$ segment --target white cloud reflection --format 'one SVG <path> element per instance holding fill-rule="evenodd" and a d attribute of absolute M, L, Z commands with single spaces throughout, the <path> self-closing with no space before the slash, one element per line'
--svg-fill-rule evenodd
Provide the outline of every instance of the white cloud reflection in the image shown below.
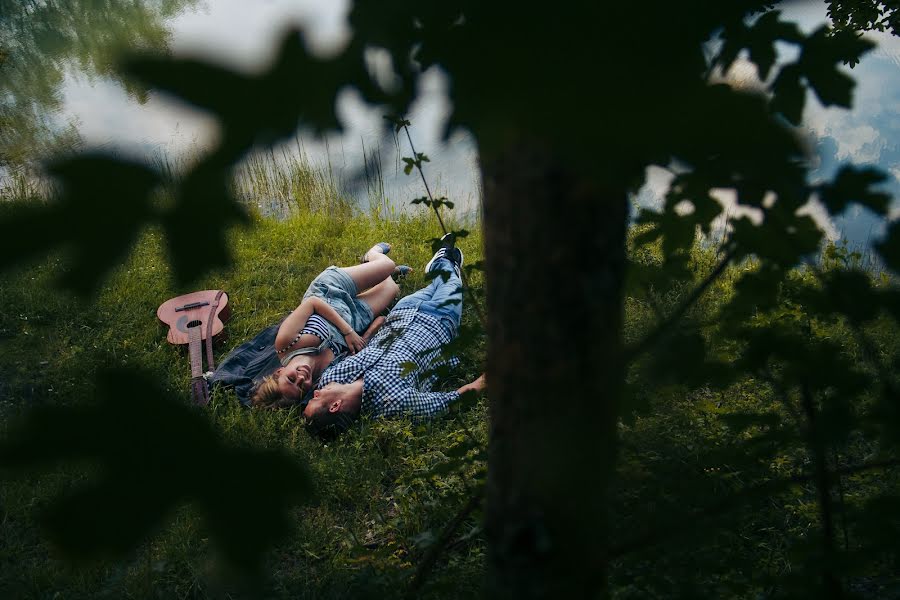
<path fill-rule="evenodd" d="M 822 107 L 813 93 L 808 92 L 801 129 L 810 137 L 810 147 L 814 149 L 813 168 L 810 174 L 813 182 L 831 178 L 843 164 L 874 165 L 888 173 L 891 178 L 884 187 L 894 196 L 889 219 L 900 217 L 900 113 L 897 109 L 900 105 L 900 38 L 886 33 L 873 32 L 865 35 L 877 44 L 877 48 L 865 56 L 855 68 L 841 67 L 856 80 L 853 109 Z M 884 234 L 884 222 L 860 207 L 855 206 L 833 221 L 822 205 L 814 201 L 802 209 L 802 214 L 809 214 L 821 227 L 829 239 L 847 238 L 852 245 L 865 245 Z M 825 4 L 821 2 L 787 2 L 779 5 L 784 20 L 793 21 L 808 34 L 826 22 Z M 759 81 L 755 65 L 742 55 L 721 79 L 739 88 L 764 92 L 767 82 Z M 646 186 L 637 194 L 640 204 L 658 206 L 668 188 L 659 171 L 650 169 Z M 736 205 L 734 192 L 720 189 L 715 195 L 730 216 L 743 214 L 746 209 Z M 795 60 L 797 51 L 782 44 L 778 46 L 780 63 Z M 713 226 L 720 228 L 724 225 L 721 217 Z"/>

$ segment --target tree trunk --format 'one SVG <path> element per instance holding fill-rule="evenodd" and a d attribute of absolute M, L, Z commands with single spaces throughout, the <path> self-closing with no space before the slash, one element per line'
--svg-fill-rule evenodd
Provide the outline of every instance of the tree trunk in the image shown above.
<path fill-rule="evenodd" d="M 490 587 L 495 596 L 518 598 L 575 598 L 602 596 L 605 588 L 606 492 L 615 456 L 618 401 L 624 377 L 621 348 L 624 254 L 628 204 L 624 185 L 607 188 L 560 163 L 559 155 L 537 143 L 517 145 L 514 150 L 484 159 L 484 215 L 489 347 L 488 376 L 491 417 L 487 513 Z"/>

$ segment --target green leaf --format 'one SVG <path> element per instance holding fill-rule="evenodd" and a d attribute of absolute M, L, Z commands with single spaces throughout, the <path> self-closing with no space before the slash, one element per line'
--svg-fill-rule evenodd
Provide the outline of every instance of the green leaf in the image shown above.
<path fill-rule="evenodd" d="M 728 366 L 708 358 L 707 353 L 707 344 L 705 338 L 697 330 L 687 332 L 677 332 L 664 337 L 656 351 L 644 376 L 659 383 L 672 383 L 683 384 L 694 387 L 713 383 L 717 386 L 727 384 L 731 378 L 728 374 L 731 370 Z"/>
<path fill-rule="evenodd" d="M 720 419 L 737 432 L 742 432 L 752 427 L 758 427 L 763 429 L 778 428 L 781 424 L 781 418 L 778 414 L 773 412 L 757 413 L 736 411 L 720 415 Z"/>
<path fill-rule="evenodd" d="M 448 270 L 440 269 L 433 269 L 424 274 L 424 278 L 427 280 L 431 280 L 440 277 L 445 284 L 453 274 L 453 272 Z"/>
<path fill-rule="evenodd" d="M 142 228 L 159 216 L 151 204 L 151 196 L 160 182 L 158 174 L 146 165 L 97 153 L 87 153 L 50 164 L 46 171 L 59 182 L 60 195 L 49 203 L 17 207 L 9 211 L 0 224 L 0 266 L 7 268 L 26 258 L 42 254 L 62 246 L 70 252 L 67 270 L 59 283 L 83 296 L 97 288 L 105 273 L 120 264 L 130 250 Z"/>
<path fill-rule="evenodd" d="M 855 83 L 852 78 L 838 70 L 838 63 L 851 62 L 858 62 L 862 55 L 870 51 L 875 47 L 874 43 L 852 32 L 842 32 L 832 33 L 828 27 L 823 26 L 810 35 L 804 44 L 800 59 L 806 80 L 824 106 L 836 105 L 848 108 L 852 106 L 852 93 Z"/>
<path fill-rule="evenodd" d="M 734 285 L 735 292 L 734 296 L 724 310 L 724 314 L 730 319 L 740 322 L 752 316 L 757 310 L 767 310 L 773 308 L 778 303 L 780 287 L 785 275 L 782 270 L 773 265 L 765 265 L 754 271 L 746 272 Z"/>
<path fill-rule="evenodd" d="M 791 210 L 779 210 L 776 203 L 776 208 L 767 212 L 765 222 L 761 225 L 755 225 L 747 216 L 732 221 L 733 231 L 731 239 L 737 250 L 737 258 L 752 255 L 769 260 L 785 269 L 795 265 L 802 259 L 817 252 L 823 235 L 813 219 L 807 215 L 798 216 Z"/>
<path fill-rule="evenodd" d="M 876 318 L 881 307 L 881 297 L 873 287 L 868 274 L 859 270 L 847 270 L 841 269 L 827 272 L 822 275 L 822 290 L 807 289 L 798 299 L 809 313 L 824 316 L 829 316 L 836 313 L 847 317 L 851 323 L 859 325 Z"/>
<path fill-rule="evenodd" d="M 176 281 L 181 286 L 197 280 L 214 268 L 230 266 L 232 254 L 226 239 L 227 229 L 234 224 L 246 224 L 249 220 L 239 202 L 234 196 L 226 173 L 203 161 L 182 182 L 179 189 L 178 200 L 161 218 L 168 241 L 168 250 Z"/>
<path fill-rule="evenodd" d="M 390 123 L 394 126 L 395 133 L 398 133 L 405 127 L 411 126 L 411 122 L 409 120 L 396 116 L 387 115 L 383 115 L 383 119 L 387 120 Z"/>
<path fill-rule="evenodd" d="M 434 200 L 433 205 L 435 207 L 445 206 L 450 209 L 454 209 L 454 203 L 450 201 L 445 197 L 440 197 Z"/>
<path fill-rule="evenodd" d="M 268 548 L 289 531 L 288 510 L 309 495 L 309 478 L 302 468 L 280 452 L 233 448 L 224 443 L 205 417 L 183 403 L 171 401 L 157 383 L 157 378 L 136 368 L 103 371 L 98 378 L 97 402 L 86 406 L 47 406 L 34 410 L 0 445 L 0 466 L 19 469 L 82 460 L 94 464 L 93 477 L 64 490 L 45 511 L 42 520 L 51 538 L 64 554 L 81 559 L 108 556 L 126 556 L 150 535 L 183 503 L 194 503 L 204 517 L 214 544 L 231 565 L 246 572 L 256 573 Z M 267 511 L 247 511 L 247 506 L 267 505 Z"/>
<path fill-rule="evenodd" d="M 851 165 L 847 165 L 841 168 L 831 183 L 820 186 L 820 199 L 833 216 L 842 213 L 851 202 L 855 202 L 871 210 L 880 216 L 885 216 L 889 207 L 891 197 L 887 193 L 874 191 L 869 188 L 887 181 L 887 174 L 875 167 L 866 167 L 858 168 Z"/>
<path fill-rule="evenodd" d="M 772 86 L 773 96 L 771 104 L 772 110 L 781 114 L 793 125 L 799 125 L 802 119 L 802 115 L 806 97 L 806 89 L 801 83 L 801 68 L 796 62 L 782 68 Z"/>
<path fill-rule="evenodd" d="M 886 234 L 883 240 L 875 244 L 875 248 L 884 261 L 888 268 L 895 273 L 900 274 L 900 220 L 896 220 L 888 226 Z"/>
<path fill-rule="evenodd" d="M 795 24 L 780 21 L 780 11 L 767 11 L 748 27 L 742 19 L 730 27 L 726 27 L 722 35 L 724 42 L 721 50 L 716 60 L 726 72 L 743 48 L 749 49 L 749 59 L 756 64 L 760 79 L 764 80 L 768 78 L 769 72 L 776 59 L 775 41 L 781 40 L 796 43 L 803 41 L 803 36 Z"/>
<path fill-rule="evenodd" d="M 469 390 L 459 396 L 459 398 L 452 405 L 453 411 L 463 411 L 471 408 L 476 405 L 480 397 L 480 396 L 476 391 Z M 481 459 L 487 459 L 484 455 Z"/>
<path fill-rule="evenodd" d="M 463 269 L 466 273 L 470 273 L 474 271 L 484 271 L 485 260 L 479 260 L 473 263 L 464 265 Z"/>

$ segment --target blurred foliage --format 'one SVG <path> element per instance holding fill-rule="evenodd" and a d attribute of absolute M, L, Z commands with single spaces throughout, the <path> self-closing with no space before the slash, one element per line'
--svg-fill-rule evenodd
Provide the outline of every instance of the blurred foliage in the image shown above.
<path fill-rule="evenodd" d="M 842 245 L 828 244 L 819 258 L 777 276 L 766 275 L 760 287 L 740 288 L 759 277 L 762 261 L 748 260 L 726 269 L 703 297 L 690 307 L 661 344 L 631 366 L 623 423 L 622 450 L 613 519 L 617 537 L 612 585 L 620 597 L 716 595 L 786 597 L 894 597 L 900 583 L 893 572 L 898 556 L 890 541 L 900 521 L 895 501 L 899 483 L 894 411 L 897 405 L 898 324 L 886 301 L 897 291 L 894 277 L 859 269 L 864 257 Z M 640 317 L 654 315 L 654 305 L 678 304 L 691 292 L 692 284 L 648 288 L 628 300 L 629 329 L 647 329 Z M 695 279 L 703 279 L 721 257 L 716 248 L 696 246 L 691 251 L 690 269 Z M 642 263 L 661 261 L 661 246 L 635 248 L 632 257 Z M 706 575 L 688 582 L 673 575 L 701 568 Z M 653 563 L 653 572 L 642 571 L 640 566 Z M 673 375 L 666 365 L 683 370 Z"/>
<path fill-rule="evenodd" d="M 896 331 L 900 242 L 900 224 L 892 223 L 875 249 L 889 273 L 877 280 L 834 248 L 816 265 L 824 233 L 802 208 L 817 199 L 832 216 L 857 203 L 886 218 L 889 200 L 877 187 L 885 176 L 874 169 L 845 166 L 832 181 L 809 184 L 806 147 L 796 130 L 810 94 L 823 106 L 850 107 L 855 83 L 842 66 L 855 63 L 874 46 L 852 32 L 860 25 L 851 18 L 839 33 L 824 27 L 806 35 L 761 0 L 720 3 L 651 1 L 640 6 L 557 3 L 551 14 L 497 4 L 463 1 L 442 3 L 356 1 L 349 15 L 354 34 L 345 48 L 326 58 L 310 53 L 301 32 L 287 32 L 269 69 L 252 76 L 197 58 L 136 55 L 124 63 L 124 72 L 134 80 L 212 113 L 223 127 L 220 142 L 173 185 L 172 203 L 158 209 L 149 199 L 158 178 L 149 168 L 98 155 L 68 159 L 53 168 L 64 195 L 55 202 L 4 219 L 4 265 L 10 266 L 55 248 L 60 239 L 34 236 L 34 223 L 66 221 L 90 233 L 98 188 L 88 181 L 111 177 L 119 202 L 115 235 L 74 235 L 64 238 L 83 271 L 67 284 L 82 292 L 96 285 L 148 222 L 163 224 L 177 282 L 186 283 L 229 259 L 225 227 L 243 218 L 227 182 L 233 167 L 255 147 L 286 139 L 300 126 L 321 133 L 340 129 L 334 106 L 338 93 L 351 85 L 365 101 L 401 115 L 411 106 L 422 73 L 436 65 L 448 72 L 453 110 L 448 127 L 466 126 L 475 134 L 483 160 L 490 160 L 523 137 L 538 139 L 581 177 L 618 186 L 638 187 L 649 164 L 672 169 L 676 174 L 661 210 L 641 210 L 632 250 L 630 290 L 656 315 L 628 334 L 632 361 L 622 426 L 639 428 L 648 408 L 677 396 L 676 389 L 728 398 L 749 386 L 769 400 L 719 419 L 712 403 L 694 410 L 728 434 L 682 446 L 701 469 L 660 491 L 629 499 L 644 519 L 637 523 L 622 515 L 635 537 L 603 541 L 614 560 L 631 553 L 673 566 L 657 575 L 610 571 L 611 581 L 664 595 L 721 595 L 760 584 L 735 578 L 686 580 L 682 574 L 729 566 L 741 574 L 738 553 L 721 551 L 736 507 L 760 500 L 783 502 L 771 494 L 808 489 L 802 506 L 789 505 L 806 525 L 779 557 L 790 556 L 791 569 L 769 569 L 763 593 L 788 597 L 845 597 L 861 573 L 885 573 L 898 559 L 888 540 L 899 520 L 895 486 L 869 487 L 860 498 L 844 498 L 843 478 L 896 467 L 898 409 L 897 348 L 882 332 Z M 698 233 L 709 235 L 724 210 L 712 192 L 733 189 L 739 205 L 755 210 L 760 218 L 730 217 L 721 249 L 698 253 Z M 764 95 L 709 80 L 745 54 L 770 84 Z M 385 87 L 366 68 L 366 51 L 372 47 L 387 50 L 397 78 Z M 478 445 L 465 442 L 451 450 L 452 469 L 476 465 Z M 688 534 L 698 552 L 660 559 L 658 548 Z M 778 63 L 778 43 L 798 50 L 793 62 Z M 623 434 L 622 482 L 634 475 Z M 700 311 L 713 289 L 727 295 L 724 302 Z M 750 469 L 763 463 L 781 465 L 784 476 Z M 420 168 L 428 157 L 414 150 L 407 169 Z M 711 38 L 721 42 L 712 56 L 707 52 Z M 849 4 L 831 3 L 831 11 L 848 10 Z"/>
<path fill-rule="evenodd" d="M 146 0 L 123 2 L 119 0 L 39 0 L 24 2 L 17 0 L 1 0 L 0 5 L 0 166 L 6 164 L 19 165 L 45 157 L 52 152 L 72 148 L 80 139 L 74 126 L 55 122 L 63 101 L 61 88 L 67 76 L 77 75 L 90 79 L 111 78 L 123 84 L 127 93 L 140 102 L 146 101 L 146 90 L 122 78 L 116 67 L 117 58 L 126 50 L 142 49 L 164 53 L 167 49 L 170 35 L 164 21 L 195 5 L 198 0 Z"/>
<path fill-rule="evenodd" d="M 283 454 L 230 447 L 222 443 L 205 418 L 182 403 L 169 399 L 152 376 L 137 369 L 100 372 L 94 404 L 74 407 L 45 406 L 31 412 L 14 435 L 0 446 L 0 463 L 11 468 L 43 466 L 63 462 L 89 461 L 97 467 L 97 476 L 65 493 L 48 509 L 43 517 L 56 545 L 66 554 L 84 560 L 110 554 L 117 555 L 129 552 L 153 532 L 174 507 L 186 501 L 196 503 L 204 515 L 209 531 L 229 564 L 257 576 L 261 557 L 271 540 L 284 536 L 288 530 L 286 507 L 310 492 L 305 472 Z M 266 510 L 246 510 L 261 498 L 266 498 Z"/>
<path fill-rule="evenodd" d="M 828 10 L 828 16 L 832 21 L 835 28 L 854 32 L 861 31 L 876 31 L 889 32 L 894 35 L 900 35 L 900 3 L 895 0 L 832 0 L 827 2 Z"/>

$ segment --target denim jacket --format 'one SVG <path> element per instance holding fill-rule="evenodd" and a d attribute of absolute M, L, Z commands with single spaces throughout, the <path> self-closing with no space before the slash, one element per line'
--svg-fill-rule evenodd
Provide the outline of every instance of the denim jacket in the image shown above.
<path fill-rule="evenodd" d="M 275 339 L 281 322 L 263 330 L 252 339 L 237 347 L 228 354 L 208 380 L 211 387 L 215 387 L 221 385 L 233 388 L 241 405 L 250 406 L 250 393 L 255 382 L 271 373 L 281 365 L 275 350 Z"/>

